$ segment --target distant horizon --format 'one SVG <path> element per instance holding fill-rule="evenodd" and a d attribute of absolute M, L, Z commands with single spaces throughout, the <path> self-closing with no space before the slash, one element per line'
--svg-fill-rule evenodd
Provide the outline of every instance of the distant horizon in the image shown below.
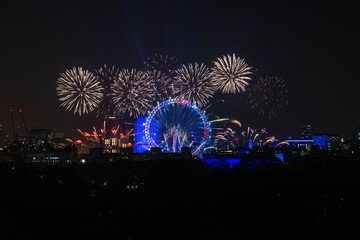
<path fill-rule="evenodd" d="M 79 117 L 78 121 L 85 118 L 89 119 L 90 118 L 94 119 L 98 124 L 96 125 L 88 123 L 87 128 L 81 127 L 70 129 L 60 129 L 56 127 L 48 127 L 44 128 L 40 126 L 29 125 L 28 121 L 26 124 L 28 125 L 29 131 L 37 129 L 42 129 L 51 130 L 55 136 L 58 132 L 64 134 L 64 137 L 71 137 L 74 133 L 78 139 L 82 137 L 78 130 L 79 129 L 85 132 L 92 132 L 94 125 L 98 130 L 103 124 L 104 118 L 100 118 L 95 116 L 91 116 L 96 114 L 91 112 L 90 116 L 82 116 L 83 117 L 74 116 L 75 119 Z M 348 135 L 343 135 L 336 132 L 322 131 L 318 131 L 310 124 L 306 123 L 301 125 L 290 134 L 286 137 L 280 136 L 273 132 L 269 132 L 268 136 L 275 136 L 276 139 L 284 140 L 289 139 L 301 139 L 301 132 L 302 126 L 306 125 L 310 125 L 312 129 L 312 135 L 330 135 L 334 134 L 349 141 L 352 137 L 352 132 L 354 127 L 350 127 Z M 16 128 L 16 132 L 18 136 L 27 136 L 27 134 L 20 117 L 17 120 L 14 113 L 14 120 Z M 1 124 L 1 128 L 4 130 L 5 134 L 9 135 L 10 139 L 14 139 L 13 138 L 11 123 L 8 125 Z M 245 130 L 248 126 L 243 126 L 242 129 Z M 253 127 L 249 126 L 250 127 L 257 130 L 261 130 Z M 356 129 L 360 129 L 359 127 L 355 127 Z M 25 122 L 26 120 L 26 114 L 25 116 Z M 147 116 L 146 114 L 141 116 Z M 227 116 L 223 116 L 224 118 Z M 10 116 L 10 110 L 9 113 Z"/>

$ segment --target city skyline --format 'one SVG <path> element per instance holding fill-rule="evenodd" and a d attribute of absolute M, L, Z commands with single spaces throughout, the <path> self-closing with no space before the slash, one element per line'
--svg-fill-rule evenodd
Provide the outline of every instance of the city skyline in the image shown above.
<path fill-rule="evenodd" d="M 22 109 L 29 128 L 50 128 L 56 131 L 63 131 L 67 135 L 78 128 L 91 129 L 93 125 L 100 125 L 104 119 L 96 119 L 95 113 L 81 117 L 77 117 L 61 108 L 56 93 L 56 81 L 62 72 L 75 66 L 93 71 L 104 64 L 117 66 L 121 68 L 141 68 L 145 59 L 155 53 L 178 57 L 181 63 L 194 62 L 203 62 L 210 68 L 216 59 L 226 54 L 235 54 L 243 58 L 263 76 L 276 75 L 287 81 L 290 98 L 287 110 L 271 121 L 266 121 L 252 112 L 240 108 L 234 112 L 230 109 L 215 109 L 214 114 L 224 117 L 230 117 L 255 128 L 267 127 L 270 131 L 284 139 L 300 130 L 302 125 L 310 124 L 317 133 L 337 133 L 341 136 L 350 137 L 352 128 L 360 126 L 360 115 L 356 110 L 357 100 L 355 79 L 359 48 L 357 44 L 359 37 L 356 31 L 359 25 L 359 18 L 350 6 L 323 5 L 306 3 L 296 6 L 289 3 L 285 5 L 270 5 L 261 2 L 253 3 L 242 3 L 230 2 L 219 5 L 205 2 L 196 2 L 176 1 L 174 5 L 161 1 L 153 3 L 133 3 L 125 1 L 118 4 L 108 5 L 99 5 L 87 2 L 68 5 L 64 2 L 57 5 L 21 3 L 7 3 L 2 10 L 0 26 L 6 31 L 1 41 L 1 64 L 3 70 L 1 94 L 3 100 L 0 106 L 1 115 L 0 124 L 10 126 L 10 108 Z M 230 100 L 239 100 L 235 97 L 229 96 Z"/>

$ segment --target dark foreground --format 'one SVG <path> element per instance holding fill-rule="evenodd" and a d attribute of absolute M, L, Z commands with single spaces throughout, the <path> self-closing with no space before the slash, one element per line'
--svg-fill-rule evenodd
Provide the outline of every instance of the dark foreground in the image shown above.
<path fill-rule="evenodd" d="M 237 166 L 230 170 L 216 169 L 210 174 L 197 163 L 158 164 L 155 166 L 150 163 L 135 165 L 116 164 L 99 166 L 29 167 L 2 165 L 0 182 L 1 192 L 1 239 L 238 239 L 262 237 L 283 237 L 292 238 L 300 236 L 309 237 L 314 235 L 329 236 L 356 233 L 359 228 L 360 199 L 358 195 L 360 190 L 359 165 L 355 160 L 348 162 L 337 162 L 330 165 L 312 162 L 304 165 L 281 165 L 262 167 Z"/>

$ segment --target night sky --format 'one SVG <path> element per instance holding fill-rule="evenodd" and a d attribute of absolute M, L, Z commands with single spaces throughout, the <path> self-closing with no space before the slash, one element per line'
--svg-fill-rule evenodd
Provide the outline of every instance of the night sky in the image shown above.
<path fill-rule="evenodd" d="M 271 121 L 263 120 L 253 113 L 241 108 L 212 109 L 218 116 L 236 118 L 245 125 L 255 128 L 266 127 L 271 134 L 281 139 L 298 134 L 302 124 L 311 124 L 315 133 L 337 133 L 341 136 L 350 137 L 352 126 L 360 126 L 359 95 L 359 68 L 360 64 L 359 9 L 342 1 L 340 5 L 328 3 L 324 4 L 301 1 L 301 3 L 277 3 L 273 1 L 138 1 L 134 0 L 112 3 L 84 1 L 75 3 L 45 1 L 40 3 L 11 1 L 0 7 L 0 55 L 1 83 L 0 122 L 8 132 L 10 128 L 10 109 L 22 108 L 25 119 L 30 128 L 52 128 L 54 132 L 61 131 L 69 135 L 76 129 L 91 130 L 92 125 L 100 126 L 102 121 L 91 114 L 84 117 L 78 117 L 60 107 L 55 88 L 60 73 L 74 66 L 81 66 L 91 71 L 105 64 L 117 66 L 121 68 L 141 68 L 145 59 L 155 53 L 166 54 L 178 57 L 181 63 L 194 62 L 204 62 L 209 68 L 215 59 L 225 54 L 235 54 L 245 59 L 249 65 L 258 70 L 261 76 L 276 75 L 287 81 L 290 94 L 288 110 Z M 16 115 L 15 121 L 20 124 L 20 118 Z M 25 131 L 20 129 L 19 134 Z"/>

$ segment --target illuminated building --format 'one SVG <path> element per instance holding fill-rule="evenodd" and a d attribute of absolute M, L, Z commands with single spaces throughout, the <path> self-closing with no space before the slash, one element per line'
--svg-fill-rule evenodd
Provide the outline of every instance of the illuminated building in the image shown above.
<path fill-rule="evenodd" d="M 31 162 L 34 163 L 48 165 L 59 165 L 62 163 L 62 159 L 60 157 L 53 153 L 45 152 L 44 153 L 40 152 L 38 153 L 36 153 L 28 154 L 28 158 L 31 159 Z"/>
<path fill-rule="evenodd" d="M 312 139 L 313 135 L 312 137 L 312 130 L 311 125 L 307 124 L 305 125 L 303 125 L 302 128 L 301 135 L 301 139 L 306 139 L 308 140 Z"/>
<path fill-rule="evenodd" d="M 120 153 L 120 148 L 133 147 L 133 133 L 132 122 L 125 113 L 117 113 L 115 117 L 110 117 L 105 119 L 105 133 L 104 142 L 105 152 L 112 153 Z"/>
<path fill-rule="evenodd" d="M 314 143 L 313 139 L 288 139 L 284 141 L 290 144 L 289 145 L 293 148 L 295 148 L 309 151 Z"/>
<path fill-rule="evenodd" d="M 191 148 L 187 147 L 182 147 L 180 152 L 165 152 L 161 151 L 164 149 L 157 147 L 155 147 L 150 149 L 150 159 L 153 160 L 158 160 L 163 161 L 161 160 L 167 161 L 184 160 L 188 160 L 192 159 L 192 155 Z"/>
<path fill-rule="evenodd" d="M 53 138 L 53 131 L 50 129 L 32 129 L 30 133 L 32 142 L 34 145 L 39 146 L 43 145 L 46 142 L 51 142 Z"/>
<path fill-rule="evenodd" d="M 337 134 L 318 134 L 313 136 L 313 141 L 315 146 L 316 145 L 321 150 L 332 150 L 336 149 L 339 145 L 339 138 Z"/>
<path fill-rule="evenodd" d="M 80 155 L 84 154 L 88 154 L 89 152 L 89 146 L 87 144 L 83 143 L 79 143 L 76 145 L 77 151 L 77 153 Z"/>

